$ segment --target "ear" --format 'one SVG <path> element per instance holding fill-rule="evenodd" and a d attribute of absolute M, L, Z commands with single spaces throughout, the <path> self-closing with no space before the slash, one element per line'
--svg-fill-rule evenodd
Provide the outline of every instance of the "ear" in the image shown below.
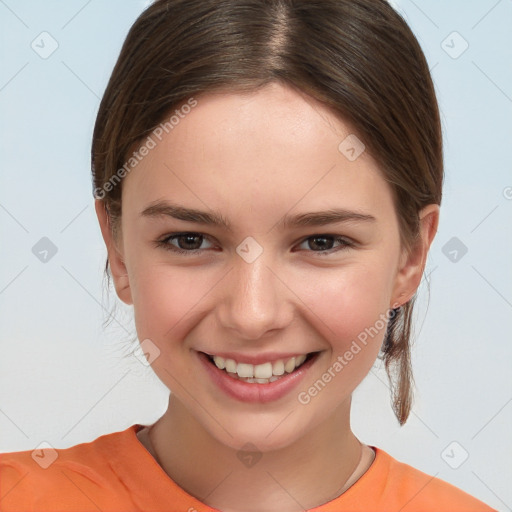
<path fill-rule="evenodd" d="M 398 271 L 395 280 L 392 307 L 405 304 L 413 297 L 421 282 L 429 250 L 432 242 L 437 231 L 439 220 L 439 205 L 435 204 L 430 204 L 422 209 L 419 214 L 420 226 L 420 235 L 414 246 L 410 248 L 409 252 L 404 251 Z"/>
<path fill-rule="evenodd" d="M 103 239 L 106 245 L 110 267 L 117 295 L 125 303 L 129 305 L 133 304 L 127 269 L 125 265 L 122 253 L 118 248 L 117 243 L 114 239 L 109 215 L 102 200 L 96 198 L 95 203 L 95 207 Z"/>

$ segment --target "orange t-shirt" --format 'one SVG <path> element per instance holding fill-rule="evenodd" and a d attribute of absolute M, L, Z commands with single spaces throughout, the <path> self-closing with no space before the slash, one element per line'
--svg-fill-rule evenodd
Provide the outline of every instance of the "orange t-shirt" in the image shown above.
<path fill-rule="evenodd" d="M 49 511 L 76 512 L 94 511 L 113 512 L 146 511 L 157 512 L 211 512 L 215 510 L 199 501 L 180 488 L 163 470 L 135 435 L 142 426 L 136 424 L 123 431 L 102 436 L 89 443 L 84 443 L 65 449 L 50 449 L 0 454 L 0 510 L 7 512 L 45 512 Z M 338 498 L 311 510 L 311 512 L 427 512 L 492 512 L 493 509 L 450 484 L 426 474 L 394 459 L 384 451 L 374 447 L 376 455 L 372 465 L 358 481 Z"/>

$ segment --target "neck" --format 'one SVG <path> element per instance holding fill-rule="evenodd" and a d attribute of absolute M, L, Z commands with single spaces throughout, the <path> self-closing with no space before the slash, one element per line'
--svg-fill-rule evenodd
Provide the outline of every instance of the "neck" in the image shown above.
<path fill-rule="evenodd" d="M 148 449 L 172 480 L 184 490 L 206 504 L 226 512 L 276 511 L 285 512 L 313 508 L 336 498 L 355 482 L 367 469 L 373 459 L 373 450 L 367 447 L 365 452 L 350 428 L 350 398 L 338 408 L 330 418 L 287 447 L 262 454 L 242 452 L 220 443 L 192 417 L 179 401 L 171 395 L 167 412 L 151 428 L 149 434 Z"/>

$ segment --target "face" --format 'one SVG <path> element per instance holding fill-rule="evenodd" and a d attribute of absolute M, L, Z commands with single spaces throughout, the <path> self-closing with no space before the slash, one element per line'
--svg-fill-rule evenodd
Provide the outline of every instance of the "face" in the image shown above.
<path fill-rule="evenodd" d="M 417 287 L 422 269 L 421 261 L 409 259 L 401 249 L 398 223 L 391 192 L 374 161 L 366 151 L 354 160 L 350 151 L 339 151 L 340 143 L 353 131 L 314 99 L 275 83 L 251 94 L 210 94 L 197 97 L 197 105 L 174 126 L 123 180 L 121 237 L 109 255 L 119 298 L 133 305 L 138 337 L 160 351 L 151 367 L 169 388 L 183 413 L 221 442 L 236 449 L 250 441 L 262 451 L 287 446 L 334 417 L 350 403 L 351 393 L 369 371 L 384 339 L 388 308 L 406 302 Z"/>

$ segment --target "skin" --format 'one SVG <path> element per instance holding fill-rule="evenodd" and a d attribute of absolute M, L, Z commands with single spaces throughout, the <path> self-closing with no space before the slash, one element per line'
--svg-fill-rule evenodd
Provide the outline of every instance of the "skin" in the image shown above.
<path fill-rule="evenodd" d="M 175 483 L 209 505 L 224 511 L 294 511 L 318 506 L 338 496 L 366 471 L 375 457 L 372 448 L 360 444 L 350 427 L 351 394 L 373 365 L 384 338 L 385 327 L 306 405 L 299 403 L 297 395 L 318 380 L 364 329 L 373 326 L 389 308 L 408 302 L 420 284 L 428 251 L 438 226 L 439 206 L 430 204 L 420 212 L 421 239 L 409 252 L 400 246 L 398 221 L 390 189 L 367 151 L 351 162 L 337 149 L 341 141 L 354 130 L 314 99 L 278 83 L 249 94 L 212 93 L 197 97 L 198 103 L 126 177 L 123 181 L 121 235 L 114 241 L 102 202 L 96 201 L 96 210 L 108 253 L 117 294 L 124 303 L 133 305 L 139 340 L 150 339 L 160 352 L 151 367 L 172 392 L 166 414 L 148 431 L 141 431 L 140 439 Z M 213 354 L 321 353 L 299 386 L 285 396 L 270 403 L 244 403 L 221 392 L 198 361 L 197 350 Z M 150 218 L 140 215 L 147 206 L 164 199 L 180 206 L 218 213 L 230 223 L 231 229 L 165 217 Z M 374 216 L 374 221 L 352 221 L 294 228 L 280 226 L 283 217 L 331 209 L 342 208 Z M 155 245 L 155 241 L 183 231 L 206 235 L 197 254 L 178 254 Z M 254 262 L 246 263 L 235 250 L 248 235 L 254 238 L 264 251 Z M 242 464 L 236 453 L 247 443 L 252 443 L 263 456 L 252 468 Z M 341 236 L 355 243 L 348 247 L 335 242 L 331 251 L 318 251 L 318 234 Z"/>

